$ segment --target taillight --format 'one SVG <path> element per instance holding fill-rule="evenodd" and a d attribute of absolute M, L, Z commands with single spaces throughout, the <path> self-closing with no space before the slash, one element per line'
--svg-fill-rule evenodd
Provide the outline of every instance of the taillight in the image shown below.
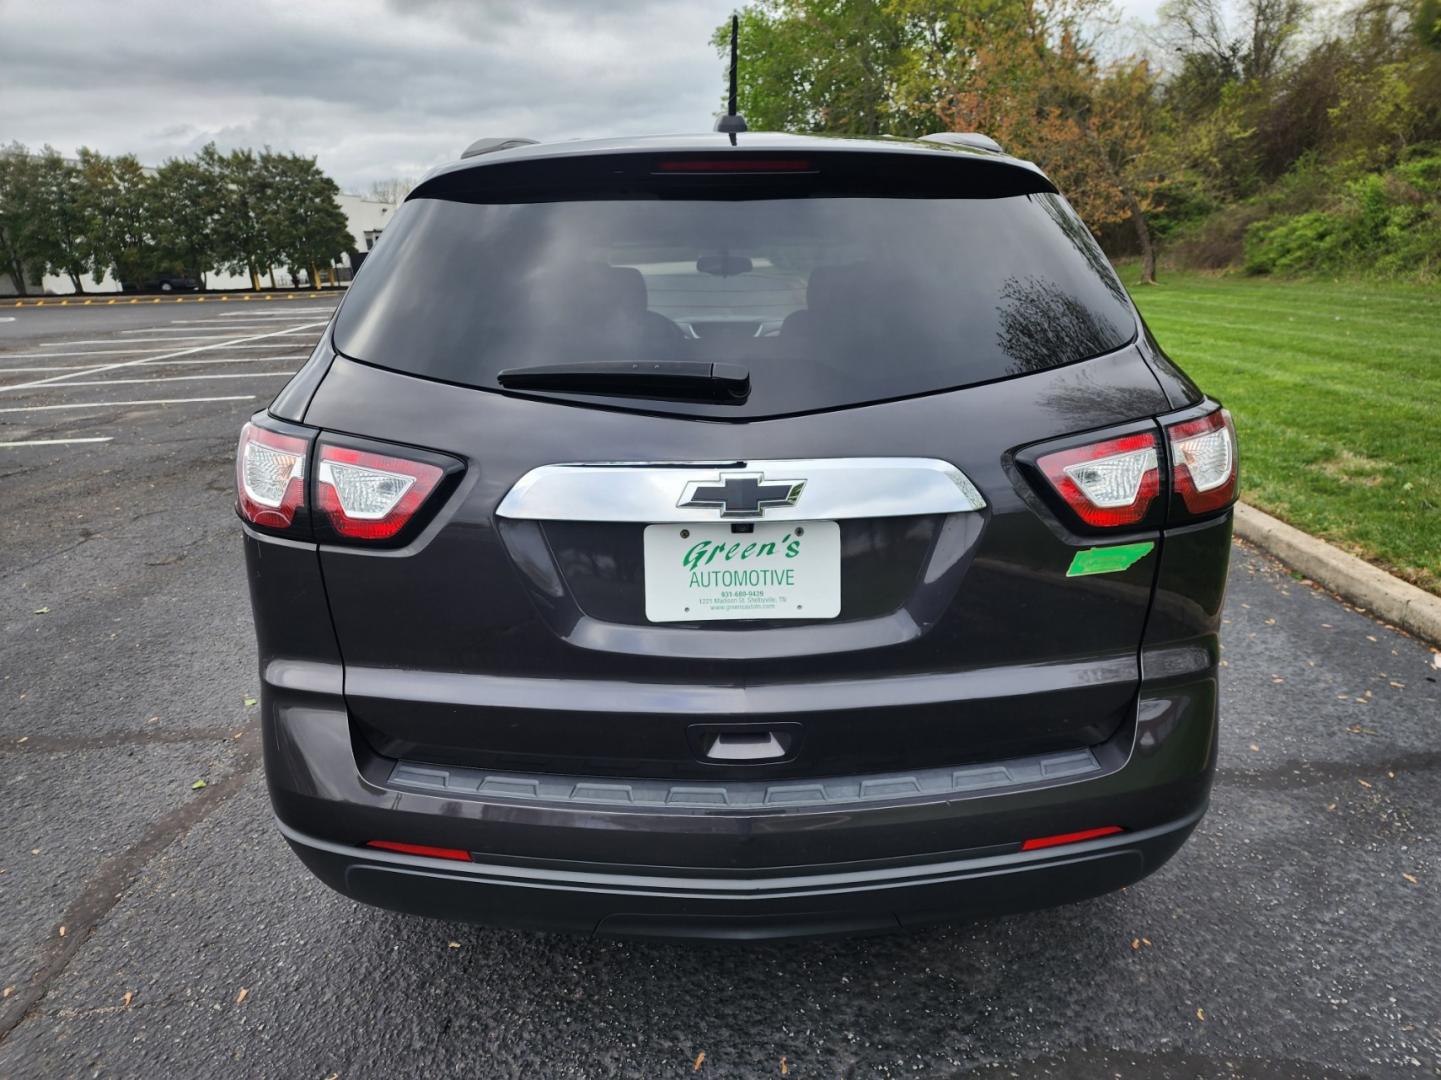
<path fill-rule="evenodd" d="M 1180 498 L 1184 511 L 1194 515 L 1209 513 L 1229 506 L 1236 499 L 1238 470 L 1234 427 L 1229 412 L 1223 409 L 1218 409 L 1202 417 L 1165 426 L 1169 448 L 1174 490 Z"/>
<path fill-rule="evenodd" d="M 1055 490 L 1082 521 L 1091 526 L 1110 528 L 1136 525 L 1142 522 L 1161 488 L 1161 474 L 1156 437 L 1148 431 L 1104 440 L 1046 454 L 1036 459 L 1036 464 Z"/>
<path fill-rule="evenodd" d="M 366 451 L 322 442 L 316 458 L 315 496 L 319 525 L 326 526 L 338 537 L 351 540 L 382 541 L 394 538 L 408 525 L 445 475 L 445 470 L 437 465 L 404 457 Z"/>
<path fill-rule="evenodd" d="M 309 524 L 305 519 L 305 471 L 310 442 L 308 438 L 272 431 L 247 422 L 242 430 L 236 460 L 237 507 L 241 517 L 252 525 L 274 531 L 304 531 Z"/>

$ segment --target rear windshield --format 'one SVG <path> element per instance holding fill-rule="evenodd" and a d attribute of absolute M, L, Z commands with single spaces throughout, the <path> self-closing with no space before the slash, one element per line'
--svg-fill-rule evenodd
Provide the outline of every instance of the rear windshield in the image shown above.
<path fill-rule="evenodd" d="M 691 360 L 745 365 L 752 392 L 738 405 L 665 404 L 666 410 L 741 416 L 781 415 L 905 397 L 1035 372 L 1113 351 L 1132 340 L 1136 325 L 1123 289 L 1089 233 L 1062 199 L 1046 192 L 993 198 L 636 198 L 498 203 L 414 197 L 401 208 L 352 286 L 336 322 L 335 345 L 342 354 L 386 368 L 478 388 L 498 388 L 498 372 L 531 366 L 638 360 Z M 654 409 L 656 402 L 593 398 L 620 407 Z"/>

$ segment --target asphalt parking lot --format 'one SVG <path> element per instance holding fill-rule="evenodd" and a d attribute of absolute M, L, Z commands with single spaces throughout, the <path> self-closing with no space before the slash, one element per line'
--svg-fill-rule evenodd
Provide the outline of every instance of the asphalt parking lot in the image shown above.
<path fill-rule="evenodd" d="M 266 402 L 310 351 L 334 300 L 321 296 L 267 304 L 0 311 L 0 411 L 0 987 L 0 1077 L 785 1076 L 1329 1077 L 1441 1075 L 1441 673 L 1434 652 L 1298 580 L 1258 552 L 1236 548 L 1227 609 L 1222 757 L 1210 812 L 1185 850 L 1159 874 L 1119 894 L 1062 909 L 903 936 L 727 947 L 580 939 L 495 931 L 368 910 L 329 892 L 303 870 L 273 828 L 259 767 L 255 659 L 232 497 L 233 448 L 242 419 Z"/>

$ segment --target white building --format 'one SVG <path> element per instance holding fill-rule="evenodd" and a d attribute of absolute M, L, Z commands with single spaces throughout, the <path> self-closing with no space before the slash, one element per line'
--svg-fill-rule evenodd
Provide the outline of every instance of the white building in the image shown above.
<path fill-rule="evenodd" d="M 362 255 L 369 252 L 398 205 L 358 195 L 342 193 L 337 197 L 354 240 L 353 249 Z M 62 275 L 44 275 L 39 289 L 32 285 L 28 292 L 32 295 L 70 295 L 75 291 L 69 277 Z M 214 290 L 245 289 L 251 287 L 248 276 L 223 273 L 205 275 L 206 288 Z M 112 293 L 120 291 L 120 283 L 110 274 L 98 281 L 91 275 L 82 278 L 87 293 Z M 349 253 L 341 256 L 333 268 L 335 279 L 338 283 L 348 282 L 354 270 Z M 284 269 L 276 267 L 274 274 L 276 287 L 285 288 L 298 285 Z M 13 295 L 18 292 L 8 274 L 0 273 L 0 296 Z M 269 275 L 262 273 L 262 285 L 269 286 Z"/>

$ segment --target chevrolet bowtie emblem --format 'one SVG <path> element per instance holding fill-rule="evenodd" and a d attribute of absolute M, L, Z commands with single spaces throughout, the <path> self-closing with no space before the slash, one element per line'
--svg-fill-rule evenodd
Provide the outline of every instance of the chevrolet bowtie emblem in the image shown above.
<path fill-rule="evenodd" d="M 763 473 L 737 473 L 721 473 L 716 480 L 694 481 L 687 484 L 677 506 L 682 507 L 718 507 L 721 517 L 761 517 L 766 508 L 794 505 L 805 487 L 806 480 L 774 480 L 767 482 Z"/>

